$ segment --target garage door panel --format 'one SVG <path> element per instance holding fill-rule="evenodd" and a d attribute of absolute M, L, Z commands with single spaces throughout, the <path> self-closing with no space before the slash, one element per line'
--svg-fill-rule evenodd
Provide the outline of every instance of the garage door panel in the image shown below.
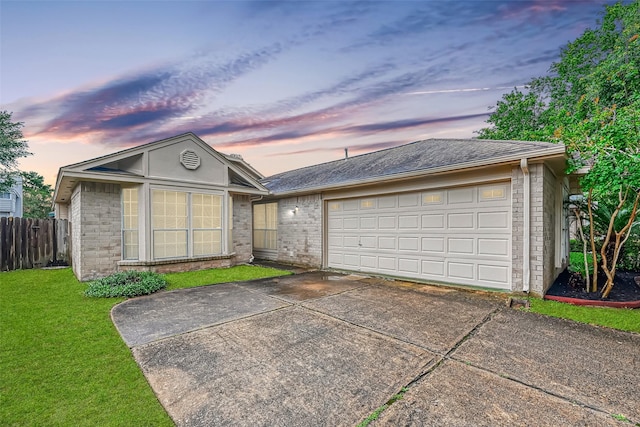
<path fill-rule="evenodd" d="M 343 202 L 342 209 L 344 211 L 357 211 L 359 207 L 360 203 L 358 200 L 347 200 Z"/>
<path fill-rule="evenodd" d="M 345 230 L 357 230 L 358 228 L 359 222 L 357 217 L 347 217 L 343 219 L 343 225 L 342 229 Z"/>
<path fill-rule="evenodd" d="M 413 229 L 417 230 L 418 228 L 418 215 L 400 215 L 398 218 L 398 224 L 400 229 Z"/>
<path fill-rule="evenodd" d="M 398 206 L 402 208 L 411 207 L 416 207 L 419 205 L 420 195 L 416 193 L 413 193 L 409 194 L 402 194 L 398 196 Z"/>
<path fill-rule="evenodd" d="M 471 238 L 448 238 L 447 241 L 448 249 L 448 253 L 455 254 L 474 254 L 474 243 L 475 239 Z"/>
<path fill-rule="evenodd" d="M 425 214 L 421 216 L 421 220 L 422 220 L 421 224 L 423 229 L 436 230 L 445 230 L 445 216 L 442 212 L 442 214 Z"/>
<path fill-rule="evenodd" d="M 344 236 L 343 239 L 343 244 L 345 248 L 358 248 L 359 246 L 359 237 L 355 236 Z"/>
<path fill-rule="evenodd" d="M 388 257 L 380 256 L 378 259 L 378 267 L 383 270 L 393 271 L 397 271 L 396 265 L 397 259 L 392 257 Z"/>
<path fill-rule="evenodd" d="M 448 199 L 447 197 L 448 204 L 456 204 L 454 205 L 460 204 L 473 203 L 474 199 L 474 188 L 462 188 L 460 189 L 456 189 L 448 190 Z"/>
<path fill-rule="evenodd" d="M 398 249 L 404 251 L 413 251 L 417 252 L 419 249 L 419 239 L 416 237 L 399 237 L 398 240 Z"/>
<path fill-rule="evenodd" d="M 367 230 L 375 230 L 376 228 L 377 222 L 376 217 L 364 217 L 360 218 L 360 229 Z"/>
<path fill-rule="evenodd" d="M 328 222 L 329 230 L 342 230 L 343 228 L 343 219 L 341 218 L 330 218 Z"/>
<path fill-rule="evenodd" d="M 343 247 L 344 246 L 343 237 L 344 236 L 338 235 L 329 235 L 328 238 L 328 245 L 330 248 L 334 248 L 339 249 Z"/>
<path fill-rule="evenodd" d="M 361 238 L 360 236 L 359 246 L 363 249 L 377 249 L 377 240 L 378 240 L 376 236 L 362 236 Z"/>
<path fill-rule="evenodd" d="M 381 229 L 395 229 L 396 227 L 397 217 L 395 216 L 382 216 L 378 218 L 378 228 Z"/>
<path fill-rule="evenodd" d="M 447 262 L 447 270 L 448 276 L 453 278 L 474 279 L 474 264 L 470 262 Z"/>
<path fill-rule="evenodd" d="M 416 259 L 399 258 L 398 263 L 398 267 L 399 273 L 409 273 L 412 275 L 419 274 L 419 261 Z"/>
<path fill-rule="evenodd" d="M 445 245 L 445 237 L 422 237 L 422 251 L 425 252 L 435 253 L 444 255 Z"/>
<path fill-rule="evenodd" d="M 449 229 L 474 229 L 474 213 L 448 213 L 447 216 L 447 223 Z"/>
<path fill-rule="evenodd" d="M 349 267 L 359 267 L 360 265 L 360 256 L 358 255 L 348 254 L 344 254 L 343 257 L 343 265 Z"/>
<path fill-rule="evenodd" d="M 478 212 L 478 228 L 483 229 L 509 229 L 509 216 L 508 212 L 502 211 L 496 212 Z"/>
<path fill-rule="evenodd" d="M 444 278 L 445 274 L 445 261 L 427 260 L 423 259 L 421 263 L 422 274 L 429 277 L 433 277 Z"/>
<path fill-rule="evenodd" d="M 384 197 L 379 197 L 378 200 L 378 208 L 382 209 L 395 208 L 397 205 L 396 200 L 397 202 L 397 196 L 388 196 Z"/>
<path fill-rule="evenodd" d="M 504 266 L 488 265 L 478 264 L 478 280 L 486 282 L 492 282 L 502 284 L 508 284 L 509 280 L 509 266 Z"/>
<path fill-rule="evenodd" d="M 377 257 L 375 256 L 363 255 L 360 258 L 360 263 L 362 267 L 374 269 L 377 267 Z"/>
<path fill-rule="evenodd" d="M 342 254 L 340 253 L 331 253 L 328 255 L 328 259 L 329 265 L 336 266 L 341 266 L 343 265 Z"/>
<path fill-rule="evenodd" d="M 475 186 L 419 191 L 410 193 L 339 200 L 327 202 L 328 246 L 327 262 L 329 267 L 467 285 L 509 289 L 511 280 L 511 211 L 510 185 L 505 182 Z"/>
<path fill-rule="evenodd" d="M 479 238 L 478 241 L 478 255 L 490 255 L 509 256 L 509 239 L 480 238 Z"/>
<path fill-rule="evenodd" d="M 396 250 L 396 237 L 379 237 L 378 240 L 378 249 L 385 250 Z"/>

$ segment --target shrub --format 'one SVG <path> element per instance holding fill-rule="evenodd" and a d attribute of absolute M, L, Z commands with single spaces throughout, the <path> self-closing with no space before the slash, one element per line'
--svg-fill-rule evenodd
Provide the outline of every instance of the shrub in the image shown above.
<path fill-rule="evenodd" d="M 640 232 L 636 231 L 635 233 L 631 235 L 623 247 L 622 252 L 620 258 L 619 269 L 631 271 L 640 271 Z"/>
<path fill-rule="evenodd" d="M 150 294 L 166 287 L 167 283 L 163 275 L 151 272 L 127 271 L 117 273 L 101 279 L 96 280 L 90 283 L 88 288 L 85 292 L 85 295 L 91 297 L 132 297 Z"/>
<path fill-rule="evenodd" d="M 578 252 L 582 253 L 583 248 L 583 244 L 582 240 L 578 239 L 570 239 L 570 252 Z"/>

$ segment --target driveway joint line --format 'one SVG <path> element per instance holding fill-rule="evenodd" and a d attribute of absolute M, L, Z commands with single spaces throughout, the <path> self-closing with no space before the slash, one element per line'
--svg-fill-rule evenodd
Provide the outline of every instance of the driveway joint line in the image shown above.
<path fill-rule="evenodd" d="M 570 398 L 561 394 L 556 393 L 526 382 L 510 375 L 506 374 L 502 374 L 468 361 L 452 356 L 449 360 L 469 366 L 473 368 L 499 377 L 506 380 L 525 386 L 525 387 L 539 391 L 545 394 L 559 399 L 565 402 L 582 407 L 587 408 L 606 415 L 609 416 L 614 415 L 606 410 L 583 402 L 579 400 Z"/>
<path fill-rule="evenodd" d="M 459 340 L 447 351 L 442 354 L 442 352 L 435 352 L 435 359 L 424 365 L 424 369 L 408 383 L 400 389 L 410 389 L 420 381 L 427 377 L 439 367 L 447 360 L 451 360 L 451 356 L 458 348 L 462 344 L 469 339 L 474 336 L 477 330 L 492 319 L 494 315 L 501 311 L 502 307 L 499 306 L 494 309 L 481 320 L 466 334 Z M 395 401 L 390 403 L 388 402 L 379 408 L 385 407 L 378 414 L 379 416 L 395 403 Z M 394 337 L 390 337 L 388 338 L 398 339 Z M 419 346 L 421 348 L 425 347 Z"/>
<path fill-rule="evenodd" d="M 175 334 L 146 342 L 142 344 L 136 345 L 129 347 L 131 349 L 145 346 L 149 344 L 156 343 L 171 339 L 177 337 L 197 332 L 214 327 L 224 325 L 229 323 L 251 318 L 264 314 L 270 313 L 289 308 L 294 306 L 294 304 L 288 303 L 288 305 L 255 313 L 240 317 L 226 320 L 216 323 L 204 325 L 199 326 L 199 327 Z"/>

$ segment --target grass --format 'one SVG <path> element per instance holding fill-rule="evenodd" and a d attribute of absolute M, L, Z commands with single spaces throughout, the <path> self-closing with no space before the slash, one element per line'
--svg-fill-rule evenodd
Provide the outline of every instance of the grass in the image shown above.
<path fill-rule="evenodd" d="M 54 270 L 26 270 L 0 273 L 0 425 L 7 426 L 117 426 L 128 425 L 151 426 L 173 426 L 172 422 L 156 398 L 130 353 L 111 322 L 110 309 L 125 298 L 89 298 L 82 295 L 87 285 L 76 280 L 70 269 Z M 279 270 L 245 266 L 226 269 L 168 275 L 171 289 L 286 274 Z"/>
<path fill-rule="evenodd" d="M 366 427 L 372 422 L 378 419 L 381 414 L 390 406 L 397 401 L 402 399 L 405 393 L 409 390 L 407 387 L 403 387 L 401 391 L 393 396 L 392 396 L 390 400 L 383 405 L 379 407 L 360 423 L 356 427 Z"/>
<path fill-rule="evenodd" d="M 640 309 L 632 309 L 601 307 L 585 306 L 578 306 L 556 301 L 530 298 L 530 311 L 546 315 L 560 318 L 569 319 L 582 323 L 607 327 L 625 331 L 640 333 Z"/>
<path fill-rule="evenodd" d="M 290 274 L 292 273 L 286 271 L 270 268 L 245 265 L 240 265 L 226 269 L 216 269 L 204 270 L 180 273 L 172 273 L 164 275 L 168 283 L 166 290 L 170 290 L 177 289 L 229 282 L 244 281 Z"/>

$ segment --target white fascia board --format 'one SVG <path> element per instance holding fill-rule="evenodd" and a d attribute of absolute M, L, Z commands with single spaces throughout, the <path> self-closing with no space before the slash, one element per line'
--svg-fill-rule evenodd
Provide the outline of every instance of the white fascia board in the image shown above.
<path fill-rule="evenodd" d="M 53 200 L 57 200 L 58 190 L 64 178 L 74 178 L 84 181 L 114 183 L 128 183 L 139 184 L 148 183 L 151 185 L 160 185 L 190 189 L 212 189 L 229 190 L 238 193 L 267 195 L 269 190 L 263 189 L 254 189 L 238 186 L 213 186 L 197 181 L 188 181 L 182 180 L 178 181 L 167 178 L 148 178 L 132 175 L 111 174 L 102 172 L 89 172 L 63 171 L 59 176 L 56 185 L 56 189 Z"/>
<path fill-rule="evenodd" d="M 369 185 L 378 182 L 385 182 L 390 183 L 396 181 L 405 180 L 418 177 L 443 173 L 461 171 L 459 170 L 478 168 L 497 165 L 507 163 L 515 163 L 520 164 L 520 160 L 523 158 L 540 161 L 549 158 L 558 157 L 558 155 L 565 155 L 565 146 L 559 143 L 557 147 L 552 147 L 525 153 L 515 154 L 495 158 L 490 161 L 483 160 L 464 163 L 451 166 L 446 166 L 429 169 L 369 178 L 363 180 L 351 181 L 329 186 L 317 186 L 304 188 L 287 192 L 273 193 L 269 194 L 279 196 L 288 196 L 320 192 L 340 189 L 346 186 L 360 186 Z"/>

